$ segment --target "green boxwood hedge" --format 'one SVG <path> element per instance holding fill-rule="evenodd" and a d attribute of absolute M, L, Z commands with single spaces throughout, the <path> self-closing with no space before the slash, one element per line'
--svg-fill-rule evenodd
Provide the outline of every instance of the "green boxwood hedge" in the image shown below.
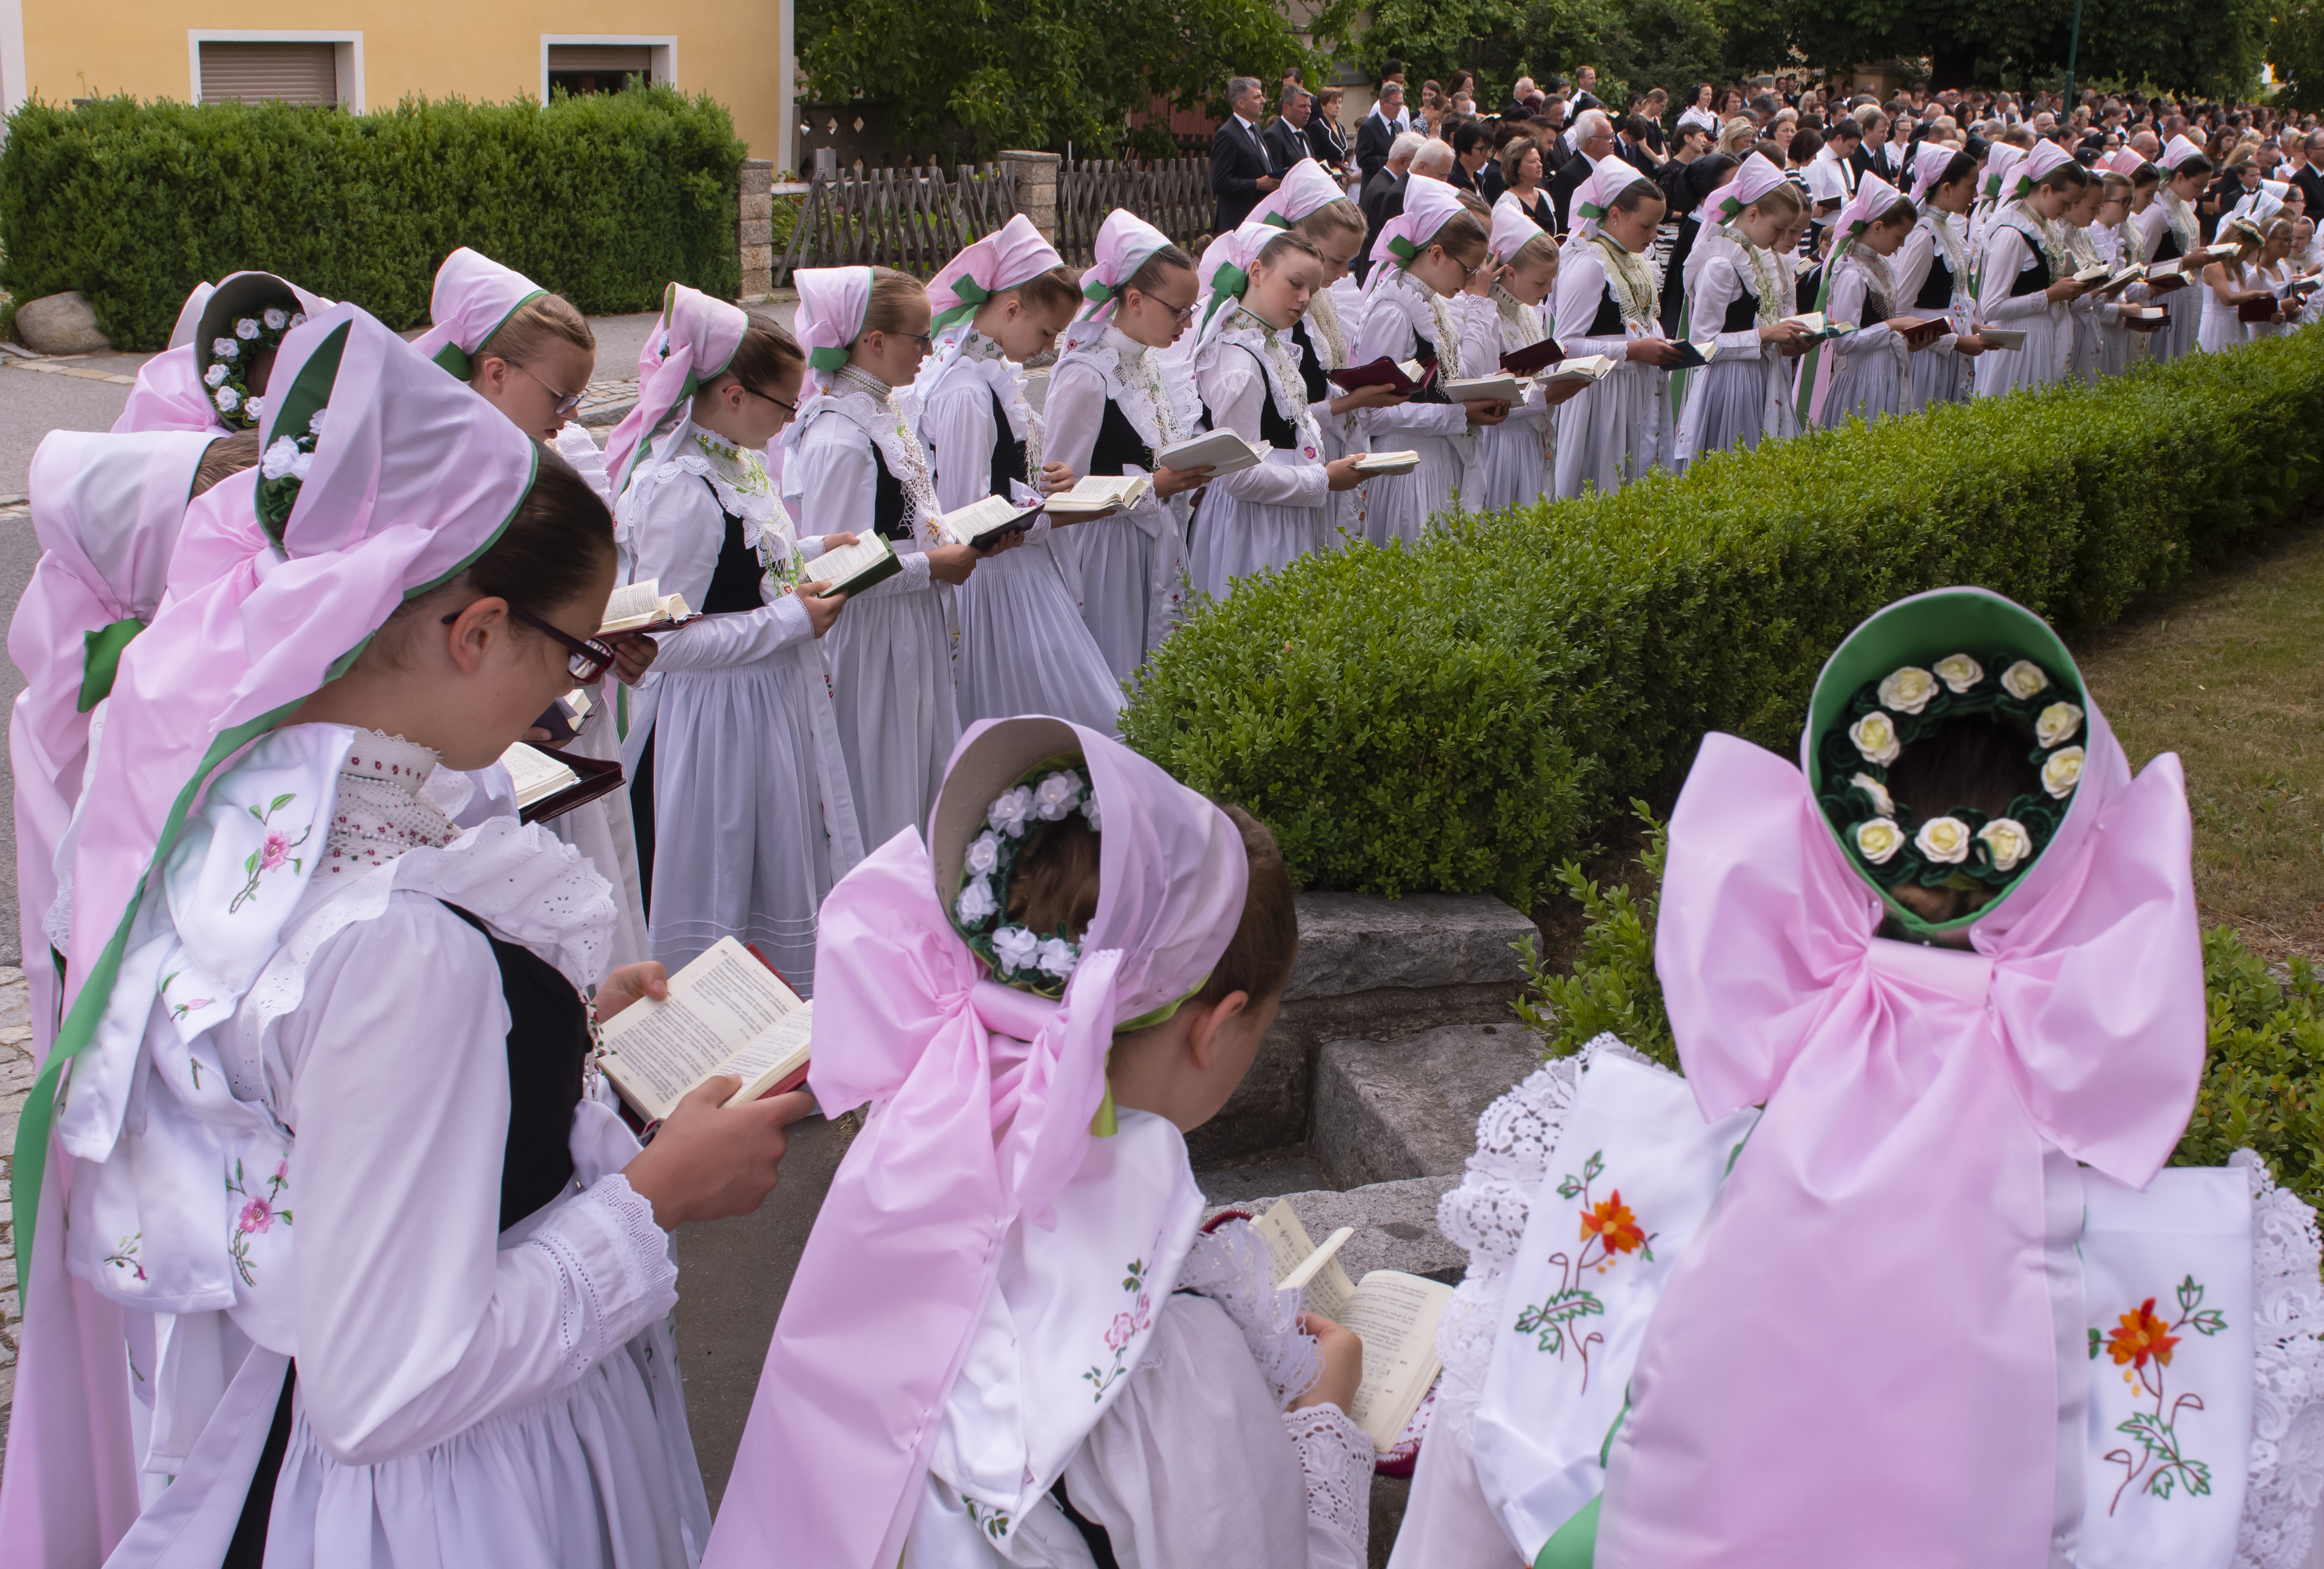
<path fill-rule="evenodd" d="M 2028 604 L 2070 634 L 2100 623 L 2316 494 L 2324 439 L 2324 333 L 2306 331 L 2220 355 L 2200 355 L 2106 381 L 1978 401 L 1711 458 L 1607 494 L 1450 521 L 1410 549 L 1356 547 L 1304 560 L 1203 609 L 1156 654 L 1123 718 L 1129 742 L 1193 787 L 1243 804 L 1272 826 L 1304 884 L 1373 892 L 1494 891 L 1526 908 L 1582 831 L 1637 794 L 1668 798 L 1706 730 L 1724 729 L 1789 752 L 1821 662 L 1854 623 L 1895 597 L 1944 584 L 1981 584 Z"/>
<path fill-rule="evenodd" d="M 0 282 L 18 301 L 76 288 L 117 346 L 162 347 L 185 296 L 197 282 L 244 268 L 277 272 L 330 299 L 354 300 L 398 328 L 426 323 L 432 272 L 448 252 L 466 244 L 515 267 L 593 315 L 656 309 L 672 279 L 732 299 L 741 284 L 736 225 L 742 145 L 723 105 L 658 86 L 613 94 L 484 105 L 407 100 L 390 112 L 364 115 L 272 103 L 196 106 L 115 98 L 71 107 L 30 101 L 10 115 L 0 157 Z"/>

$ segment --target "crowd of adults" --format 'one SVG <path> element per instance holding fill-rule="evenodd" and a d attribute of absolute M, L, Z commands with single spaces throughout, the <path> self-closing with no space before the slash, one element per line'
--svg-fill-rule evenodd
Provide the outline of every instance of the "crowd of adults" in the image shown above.
<path fill-rule="evenodd" d="M 1784 75 L 1746 87 L 1697 84 L 1677 103 L 1663 87 L 1620 94 L 1621 106 L 1600 97 L 1595 68 L 1581 66 L 1572 77 L 1520 78 L 1494 110 L 1481 106 L 1477 76 L 1464 70 L 1411 88 L 1400 60 L 1386 61 L 1371 107 L 1350 133 L 1342 87 L 1310 89 L 1296 71 L 1280 82 L 1270 118 L 1261 81 L 1240 77 L 1229 83 L 1230 116 L 1213 135 L 1211 166 L 1217 235 L 1231 232 L 1300 158 L 1312 157 L 1346 180 L 1375 234 L 1401 210 L 1406 184 L 1415 173 L 1443 180 L 1495 205 L 1508 191 L 1544 230 L 1563 236 L 1572 228 L 1572 198 L 1602 158 L 1619 157 L 1654 178 L 1666 196 L 1665 225 L 1678 226 L 1752 150 L 1772 148 L 1820 219 L 1836 212 L 1868 172 L 1901 187 L 1923 143 L 1945 143 L 1981 159 L 1991 146 L 2055 142 L 2088 168 L 2126 149 L 2151 162 L 2179 134 L 2200 143 L 2217 175 L 2196 207 L 2207 244 L 2224 213 L 2267 180 L 2300 188 L 2308 215 L 2324 211 L 2324 132 L 2314 115 L 2290 115 L 2263 104 L 2218 104 L 2081 90 L 2070 110 L 2060 93 L 1903 88 L 1883 97 Z"/>

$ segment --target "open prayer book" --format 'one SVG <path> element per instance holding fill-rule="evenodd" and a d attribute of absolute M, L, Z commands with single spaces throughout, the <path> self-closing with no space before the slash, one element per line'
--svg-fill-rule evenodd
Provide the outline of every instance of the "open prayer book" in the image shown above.
<path fill-rule="evenodd" d="M 2124 323 L 2135 323 L 2139 322 L 2156 323 L 2167 320 L 2167 312 L 2161 307 L 2147 305 L 2130 304 L 2118 307 L 2119 318 Z"/>
<path fill-rule="evenodd" d="M 689 620 L 693 614 L 681 594 L 659 595 L 658 577 L 616 588 L 611 595 L 599 631 L 599 636 L 619 632 L 669 630 Z"/>
<path fill-rule="evenodd" d="M 521 823 L 530 824 L 550 820 L 584 804 L 610 793 L 622 783 L 622 771 L 618 761 L 562 755 L 519 742 L 504 752 L 500 760 L 513 784 Z"/>
<path fill-rule="evenodd" d="M 1212 430 L 1158 449 L 1155 458 L 1159 466 L 1177 470 L 1210 467 L 1214 478 L 1258 466 L 1269 449 L 1265 444 L 1248 442 L 1231 430 Z"/>
<path fill-rule="evenodd" d="M 1822 311 L 1811 311 L 1781 318 L 1784 322 L 1798 324 L 1803 328 L 1811 339 L 1830 338 L 1846 335 L 1855 329 L 1852 324 L 1830 321 Z"/>
<path fill-rule="evenodd" d="M 1052 494 L 1046 502 L 1046 512 L 1054 526 L 1063 526 L 1130 507 L 1144 497 L 1151 488 L 1149 480 L 1142 475 L 1120 476 L 1085 475 L 1069 490 Z"/>
<path fill-rule="evenodd" d="M 1010 534 L 1026 531 L 1043 509 L 1039 506 L 1018 506 L 1007 497 L 996 494 L 942 514 L 936 522 L 948 540 L 980 549 L 988 548 Z"/>
<path fill-rule="evenodd" d="M 887 539 L 873 533 L 860 535 L 855 544 L 832 549 L 807 563 L 803 568 L 809 581 L 822 581 L 828 585 L 815 596 L 828 597 L 835 593 L 859 593 L 901 571 L 902 565 Z"/>
<path fill-rule="evenodd" d="M 1460 403 L 1488 401 L 1514 404 L 1521 401 L 1524 389 L 1517 378 L 1509 374 L 1497 374 L 1483 376 L 1447 379 L 1442 384 L 1447 401 Z"/>
<path fill-rule="evenodd" d="M 2144 264 L 2130 263 L 2112 273 L 2108 287 L 2126 284 L 2144 279 L 2147 274 L 2148 270 Z"/>
<path fill-rule="evenodd" d="M 2113 270 L 2107 263 L 2100 262 L 2077 271 L 2072 276 L 2072 281 L 2079 283 L 2089 284 L 2107 281 L 2113 277 Z"/>
<path fill-rule="evenodd" d="M 1413 472 L 1418 466 L 1419 455 L 1416 449 L 1369 453 L 1352 465 L 1355 472 L 1367 475 L 1396 475 Z"/>
<path fill-rule="evenodd" d="M 1677 363 L 1662 368 L 1668 370 L 1683 370 L 1696 368 L 1708 365 L 1720 353 L 1720 346 L 1715 342 L 1698 342 L 1683 338 L 1673 340 L 1682 354 Z"/>
<path fill-rule="evenodd" d="M 687 1094 L 710 1077 L 731 1074 L 743 1082 L 724 1104 L 731 1107 L 794 1088 L 805 1081 L 809 1057 L 813 1004 L 799 998 L 769 965 L 729 935 L 669 978 L 669 1000 L 641 999 L 603 1026 L 603 1068 L 622 1100 L 645 1121 L 660 1121 Z"/>
<path fill-rule="evenodd" d="M 1609 356 L 1593 355 L 1565 359 L 1536 378 L 1536 384 L 1545 389 L 1569 383 L 1599 382 L 1614 370 L 1619 362 Z"/>
<path fill-rule="evenodd" d="M 1352 1330 L 1364 1343 L 1363 1375 L 1348 1416 L 1371 1436 L 1377 1451 L 1388 1452 L 1397 1442 L 1442 1368 L 1434 1349 L 1437 1321 L 1454 1288 L 1424 1278 L 1393 1270 L 1373 1270 L 1353 1284 L 1333 1256 L 1353 1233 L 1349 1227 L 1335 1232 L 1319 1250 L 1287 1202 L 1279 1202 L 1251 1224 L 1271 1251 L 1277 1288 L 1302 1287 L 1307 1307 Z"/>
<path fill-rule="evenodd" d="M 2026 332 L 2022 329 L 2007 329 L 1980 323 L 1976 329 L 1978 336 L 1993 346 L 2011 350 L 2021 348 L 2026 338 Z"/>

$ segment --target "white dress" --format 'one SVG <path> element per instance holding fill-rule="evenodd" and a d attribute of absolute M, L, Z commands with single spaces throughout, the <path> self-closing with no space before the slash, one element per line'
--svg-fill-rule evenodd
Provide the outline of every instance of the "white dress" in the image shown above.
<path fill-rule="evenodd" d="M 1934 345 L 1909 355 L 1910 410 L 1916 411 L 1940 403 L 1967 401 L 1970 396 L 1975 358 L 1956 352 L 1960 330 L 1974 324 L 1974 298 L 1970 288 L 1971 270 L 1968 248 L 1955 226 L 1956 216 L 1924 206 L 1916 226 L 1889 263 L 1899 307 L 1914 316 L 1925 316 L 1931 308 L 1918 303 L 1941 263 L 1949 286 L 1941 309 L 1950 327 Z"/>
<path fill-rule="evenodd" d="M 1597 236 L 1566 256 L 1554 296 L 1561 346 L 1568 356 L 1602 355 L 1622 361 L 1609 374 L 1557 409 L 1555 491 L 1560 500 L 1576 498 L 1591 488 L 1609 494 L 1665 460 L 1667 373 L 1656 366 L 1625 359 L 1630 341 L 1659 335 L 1659 301 L 1646 263 L 1635 257 L 1646 285 L 1628 301 L 1609 269 L 1608 241 Z"/>
<path fill-rule="evenodd" d="M 1989 229 L 1980 281 L 1978 315 L 1980 322 L 2028 334 L 2020 349 L 1990 351 L 1976 359 L 1975 388 L 1980 398 L 2052 384 L 2066 376 L 2073 331 L 2066 305 L 2049 300 L 2043 291 L 2055 276 L 2039 273 L 2046 263 L 2039 222 L 2017 205 L 2010 205 L 1997 214 Z M 2043 281 L 2023 294 L 2012 294 L 2013 285 L 2022 273 L 2036 273 Z"/>
<path fill-rule="evenodd" d="M 1133 475 L 1151 473 L 1152 452 L 1194 431 L 1198 411 L 1193 387 L 1162 356 L 1110 325 L 1076 323 L 1051 373 L 1044 410 L 1047 457 L 1084 475 Z M 1131 681 L 1185 612 L 1188 497 L 1183 494 L 1164 502 L 1149 496 L 1114 516 L 1071 525 L 1059 553 L 1073 555 L 1084 618 L 1117 681 Z"/>
<path fill-rule="evenodd" d="M 1121 691 L 1084 621 L 1059 554 L 1071 541 L 1045 519 L 1037 520 L 1022 545 L 982 560 L 952 596 L 960 628 L 958 706 L 962 723 L 1027 714 L 1051 715 L 1105 734 L 1116 732 Z M 1043 465 L 1042 422 L 1025 400 L 1023 374 L 992 341 L 964 327 L 944 345 L 916 388 L 921 401 L 919 433 L 929 456 L 938 503 L 948 512 L 991 495 L 998 451 L 1007 443 L 1011 456 L 1023 455 L 1013 481 L 1028 485 Z"/>
<path fill-rule="evenodd" d="M 1343 302 L 1353 299 L 1355 321 L 1360 323 L 1362 295 L 1351 287 L 1335 286 L 1313 296 L 1306 316 L 1294 334 L 1314 356 L 1314 367 L 1326 374 L 1351 366 L 1355 333 Z M 1334 415 L 1326 403 L 1313 408 L 1325 463 L 1370 449 L 1369 414 L 1361 410 Z M 1368 481 L 1346 491 L 1327 493 L 1325 549 L 1336 549 L 1349 540 L 1365 537 L 1370 485 Z"/>
<path fill-rule="evenodd" d="M 2138 281 L 2116 293 L 2116 308 L 2101 314 L 2098 368 L 2100 378 L 2121 374 L 2146 360 L 2148 335 L 2122 325 L 2120 305 L 2144 303 L 2150 297 L 2146 284 Z M 2116 270 L 2145 260 L 2136 224 L 2126 222 L 2117 229 L 2097 226 L 2089 230 L 2096 254 Z"/>
<path fill-rule="evenodd" d="M 699 607 L 707 600 L 733 516 L 758 565 L 759 608 L 717 614 L 657 638 L 660 651 L 634 706 L 623 754 L 639 766 L 652 737 L 653 884 L 650 908 L 653 955 L 674 972 L 728 935 L 757 947 L 803 996 L 812 996 L 816 915 L 822 898 L 862 854 L 822 649 L 791 586 L 804 576 L 799 561 L 821 554 L 821 539 L 794 540 L 790 521 L 765 474 L 686 419 L 637 467 L 622 500 L 623 528 L 636 553 L 636 574 Z"/>
<path fill-rule="evenodd" d="M 1484 511 L 1533 503 L 1550 494 L 1554 474 L 1554 413 L 1539 387 L 1529 387 L 1525 401 L 1512 408 L 1503 424 L 1482 429 L 1482 477 L 1479 507 Z M 1549 336 L 1543 307 L 1525 305 L 1497 284 L 1488 300 L 1490 365 L 1498 365 L 1500 356 L 1536 345 Z"/>
<path fill-rule="evenodd" d="M 2200 313 L 2196 346 L 2202 353 L 2218 353 L 2250 341 L 2247 324 L 2239 319 L 2238 307 L 2222 302 L 2208 278 L 2195 283 L 2201 296 Z M 2232 290 L 2243 290 L 2260 286 L 2246 271 L 2241 278 L 2230 272 L 2227 285 Z"/>
<path fill-rule="evenodd" d="M 2285 263 L 2280 262 L 2270 266 L 2255 264 L 2253 270 L 2258 286 L 2265 287 L 2281 300 L 2291 280 L 2290 271 Z M 2261 322 L 2245 323 L 2249 342 L 2289 335 L 2296 323 L 2296 317 L 2282 322 Z"/>
<path fill-rule="evenodd" d="M 315 861 L 269 861 L 238 918 L 266 960 L 245 992 L 179 999 L 183 970 L 169 961 L 132 1069 L 76 1075 L 74 1105 L 59 1128 L 68 1149 L 101 1133 L 106 1106 L 133 1084 L 143 1111 L 106 1159 L 74 1159 L 68 1265 L 124 1306 L 146 1507 L 107 1563 L 123 1569 L 217 1564 L 235 1527 L 295 1352 L 289 1428 L 267 1530 L 269 1565 L 328 1569 L 681 1569 L 696 1561 L 710 1524 L 666 1319 L 677 1297 L 667 1236 L 620 1172 L 638 1150 L 600 1083 L 569 1113 L 574 1176 L 549 1203 L 503 1231 L 503 1156 L 512 1117 L 508 1006 L 494 949 L 448 906 L 463 908 L 578 984 L 602 972 L 613 903 L 605 881 L 544 831 L 500 817 L 460 835 L 420 793 L 434 753 L 333 725 L 276 731 L 211 788 L 205 835 L 189 832 L 168 875 L 174 890 L 234 886 L 199 881 L 270 829 L 314 846 Z M 231 819 L 281 793 L 292 798 L 269 824 L 242 829 Z M 221 898 L 203 927 L 228 933 Z"/>
<path fill-rule="evenodd" d="M 1736 239 L 1722 226 L 1705 226 L 1690 255 L 1689 339 L 1699 346 L 1717 345 L 1711 364 L 1691 372 L 1675 432 L 1672 466 L 1681 471 L 1698 455 L 1736 448 L 1753 448 L 1765 438 L 1781 438 L 1796 433 L 1791 382 L 1797 361 L 1766 347 L 1758 329 L 1790 314 L 1790 281 L 1782 258 Z M 1749 324 L 1730 332 L 1721 329 L 1738 303 L 1749 308 Z"/>
<path fill-rule="evenodd" d="M 1280 569 L 1305 555 L 1331 548 L 1325 498 L 1329 494 L 1320 432 L 1305 395 L 1295 342 L 1236 304 L 1232 319 L 1202 348 L 1195 369 L 1196 383 L 1214 429 L 1230 429 L 1248 441 L 1266 443 L 1271 450 L 1260 465 L 1214 479 L 1207 488 L 1188 548 L 1194 586 L 1213 598 L 1225 598 L 1237 578 Z"/>
<path fill-rule="evenodd" d="M 799 526 L 806 536 L 873 532 L 881 473 L 902 490 L 902 511 L 890 540 L 903 570 L 850 600 L 825 641 L 836 707 L 838 731 L 863 847 L 869 852 L 908 827 L 924 829 L 960 729 L 954 683 L 955 637 L 950 588 L 932 578 L 926 552 L 939 512 L 909 399 L 850 366 L 840 369 L 828 394 L 811 398 L 798 416 L 797 447 L 785 466 L 785 496 L 797 495 Z"/>
<path fill-rule="evenodd" d="M 2171 254 L 2185 258 L 2200 245 L 2200 223 L 2191 208 L 2171 194 L 2166 186 L 2145 210 L 2131 220 L 2138 226 L 2143 255 L 2163 260 L 2166 232 L 2176 242 Z M 2198 278 L 2189 277 L 2188 286 L 2164 294 L 2161 300 L 2170 316 L 2166 326 L 2149 337 L 2149 352 L 2156 361 L 2166 363 L 2194 350 L 2204 291 Z"/>
<path fill-rule="evenodd" d="M 1415 543 L 1434 515 L 1478 505 L 1483 491 L 1480 443 L 1462 405 L 1416 399 L 1370 411 L 1371 443 L 1383 449 L 1412 449 L 1419 454 L 1419 466 L 1408 475 L 1379 476 L 1369 481 L 1363 537 L 1378 546 L 1395 539 Z M 1462 355 L 1465 318 L 1460 307 L 1390 262 L 1375 267 L 1366 287 L 1366 312 L 1351 359 L 1363 365 L 1384 356 L 1401 363 L 1430 352 L 1436 355 L 1439 381 L 1469 374 Z"/>
<path fill-rule="evenodd" d="M 1896 311 L 1886 261 L 1853 247 L 1833 268 L 1826 313 L 1829 321 L 1858 323 L 1858 329 L 1826 341 L 1823 348 L 1832 356 L 1829 387 L 1818 415 L 1819 425 L 1834 429 L 1857 416 L 1868 421 L 1909 411 L 1911 355 L 1903 338 L 1890 328 L 1886 318 Z"/>

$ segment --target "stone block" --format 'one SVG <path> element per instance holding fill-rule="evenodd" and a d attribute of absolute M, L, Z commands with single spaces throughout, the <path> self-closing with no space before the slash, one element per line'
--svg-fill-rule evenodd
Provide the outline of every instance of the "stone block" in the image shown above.
<path fill-rule="evenodd" d="M 1257 1217 L 1281 1202 L 1289 1202 L 1311 1239 L 1319 1244 L 1342 1224 L 1356 1231 L 1337 1256 L 1344 1271 L 1356 1281 L 1373 1269 L 1385 1269 L 1457 1281 L 1467 1262 L 1465 1253 L 1439 1232 L 1435 1217 L 1440 1198 L 1460 1180 L 1454 1175 L 1427 1177 L 1363 1186 L 1346 1190 L 1308 1190 L 1210 1207 L 1205 1217 L 1231 1209 Z"/>
<path fill-rule="evenodd" d="M 772 161 L 746 158 L 741 165 L 740 190 L 746 201 L 752 197 L 764 198 L 771 189 L 774 170 Z"/>
<path fill-rule="evenodd" d="M 1523 982 L 1523 971 L 1512 944 L 1536 934 L 1530 918 L 1491 895 L 1424 894 L 1395 899 L 1363 894 L 1312 892 L 1296 896 L 1301 946 L 1286 1001 L 1369 992 L 1386 988 L 1414 989 L 1489 982 L 1505 983 L 1513 996 Z"/>
<path fill-rule="evenodd" d="M 1535 1070 L 1544 1058 L 1540 1040 L 1530 1032 L 1513 1023 L 1445 1026 L 1404 1040 L 1334 1040 L 1321 1050 L 1315 1084 L 1312 1152 L 1331 1180 L 1344 1186 L 1459 1174 L 1474 1148 L 1477 1121 L 1489 1103 Z"/>
<path fill-rule="evenodd" d="M 770 244 L 745 244 L 740 247 L 740 265 L 746 273 L 754 271 L 770 271 L 774 263 L 773 249 Z"/>
<path fill-rule="evenodd" d="M 752 219 L 744 218 L 738 225 L 738 237 L 740 245 L 746 251 L 755 248 L 770 247 L 772 239 L 772 220 L 766 218 Z"/>
<path fill-rule="evenodd" d="M 27 347 L 43 355 L 69 355 L 105 352 L 113 346 L 97 326 L 91 305 L 78 292 L 70 291 L 27 301 L 18 308 L 15 318 L 16 338 Z"/>
<path fill-rule="evenodd" d="M 745 194 L 740 198 L 739 218 L 744 222 L 771 218 L 771 194 L 752 195 Z"/>

